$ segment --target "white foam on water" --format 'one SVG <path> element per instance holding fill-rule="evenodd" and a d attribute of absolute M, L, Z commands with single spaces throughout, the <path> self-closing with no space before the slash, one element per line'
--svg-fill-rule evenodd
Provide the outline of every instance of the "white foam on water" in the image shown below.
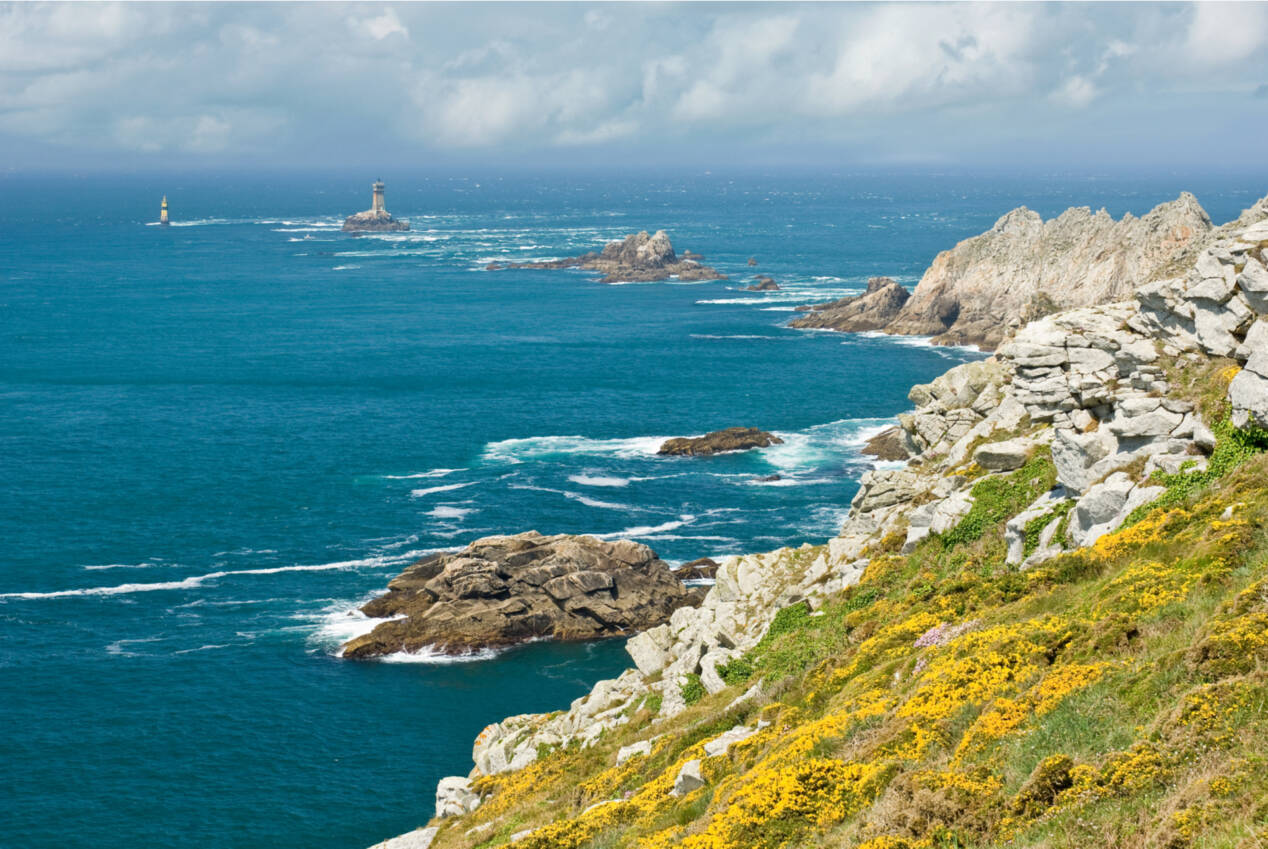
<path fill-rule="evenodd" d="M 928 348 L 940 353 L 955 352 L 962 354 L 976 355 L 985 358 L 990 354 L 980 351 L 976 346 L 962 345 L 941 345 L 934 343 L 932 336 L 924 336 L 889 334 L 878 331 L 863 331 L 853 335 L 870 339 L 879 339 L 903 346 L 912 347 Z"/>
<path fill-rule="evenodd" d="M 469 482 L 465 483 L 451 484 L 412 490 L 410 494 L 413 497 L 421 497 L 431 494 L 456 490 L 471 486 L 478 482 Z"/>
<path fill-rule="evenodd" d="M 761 311 L 795 312 L 797 307 L 789 306 L 778 306 L 776 307 L 765 307 L 760 310 Z"/>
<path fill-rule="evenodd" d="M 486 648 L 459 654 L 449 654 L 430 648 L 425 648 L 415 652 L 409 652 L 401 651 L 375 658 L 380 662 L 387 663 L 412 663 L 438 665 L 446 665 L 488 660 L 495 658 L 500 652 L 494 649 Z"/>
<path fill-rule="evenodd" d="M 231 644 L 205 644 L 196 648 L 178 650 L 173 652 L 173 654 L 184 654 L 204 651 L 224 648 L 228 648 Z"/>
<path fill-rule="evenodd" d="M 265 575 L 293 572 L 308 572 L 350 570 L 362 568 L 391 566 L 412 560 L 427 553 L 434 553 L 434 549 L 426 549 L 389 556 L 380 556 L 321 564 L 299 565 L 238 570 L 222 570 L 189 577 L 180 580 L 148 583 L 129 583 L 112 586 L 82 588 L 41 592 L 18 592 L 0 593 L 0 599 L 23 599 L 28 600 L 91 596 L 111 596 L 154 591 L 190 589 L 197 588 L 208 582 L 227 577 Z"/>
<path fill-rule="evenodd" d="M 608 540 L 632 537 L 645 537 L 656 534 L 661 534 L 678 529 L 694 521 L 696 517 L 690 514 L 681 514 L 678 521 L 671 521 L 655 526 L 635 526 L 611 533 L 592 535 L 598 538 Z"/>
<path fill-rule="evenodd" d="M 590 507 L 601 509 L 607 509 L 625 511 L 633 511 L 637 509 L 627 505 L 603 501 L 575 493 L 566 492 L 562 493 L 568 498 Z"/>
<path fill-rule="evenodd" d="M 789 336 L 757 335 L 751 334 L 719 335 L 715 334 L 690 334 L 690 338 L 698 339 L 721 340 L 776 340 L 797 337 Z"/>
<path fill-rule="evenodd" d="M 579 474 L 569 476 L 568 480 L 575 483 L 586 486 L 601 487 L 623 487 L 628 486 L 633 479 L 631 478 Z"/>
<path fill-rule="evenodd" d="M 890 461 L 884 460 L 877 460 L 873 462 L 873 467 L 879 470 L 894 470 L 905 469 L 909 462 L 902 460 L 894 460 Z"/>
<path fill-rule="evenodd" d="M 828 478 L 822 478 L 802 479 L 790 477 L 783 477 L 777 480 L 764 480 L 756 478 L 747 481 L 746 485 L 754 486 L 773 487 L 788 487 L 832 484 L 840 481 Z"/>
<path fill-rule="evenodd" d="M 369 596 L 352 606 L 348 606 L 347 602 L 341 602 L 326 609 L 316 617 L 316 628 L 307 640 L 312 644 L 330 649 L 335 656 L 340 656 L 341 652 L 337 649 L 348 641 L 369 633 L 380 624 L 402 618 L 404 614 L 395 617 L 375 618 L 367 616 L 359 608 L 374 596 Z"/>
<path fill-rule="evenodd" d="M 570 436 L 544 436 L 502 440 L 486 444 L 481 456 L 484 461 L 515 463 L 561 454 L 574 455 L 614 456 L 625 459 L 655 456 L 658 449 L 668 437 L 656 436 L 610 439 L 594 439 L 578 435 Z"/>
<path fill-rule="evenodd" d="M 449 505 L 438 505 L 426 514 L 431 517 L 443 519 L 461 519 L 473 512 L 475 512 L 475 508 L 466 508 Z"/>
<path fill-rule="evenodd" d="M 173 565 L 156 562 L 143 562 L 138 564 L 106 564 L 84 565 L 82 568 L 87 571 L 96 571 L 120 569 L 147 569 Z"/>
<path fill-rule="evenodd" d="M 386 475 L 380 476 L 384 479 L 403 480 L 445 477 L 453 473 L 467 470 L 462 468 L 436 468 L 426 472 L 404 475 Z"/>
<path fill-rule="evenodd" d="M 127 650 L 124 646 L 135 644 L 141 644 L 161 641 L 164 637 L 156 637 L 125 639 L 118 640 L 106 646 L 105 650 L 108 654 L 120 656 L 140 656 L 140 653 Z"/>

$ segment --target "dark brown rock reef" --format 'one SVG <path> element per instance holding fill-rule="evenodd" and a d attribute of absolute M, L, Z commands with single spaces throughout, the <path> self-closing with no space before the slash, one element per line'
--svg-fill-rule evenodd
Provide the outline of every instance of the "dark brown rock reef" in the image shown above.
<path fill-rule="evenodd" d="M 657 453 L 661 455 L 682 456 L 705 456 L 719 453 L 748 450 L 783 443 L 782 439 L 768 432 L 753 427 L 734 427 L 709 433 L 699 437 L 678 437 L 667 440 L 662 444 Z"/>
<path fill-rule="evenodd" d="M 540 262 L 489 263 L 485 270 L 522 269 L 553 269 L 578 268 L 602 273 L 601 283 L 662 281 L 675 277 L 680 280 L 695 281 L 727 279 L 725 275 L 703 264 L 703 256 L 685 250 L 681 256 L 677 255 L 665 231 L 660 230 L 651 236 L 645 231 L 628 236 L 622 241 L 608 243 L 600 253 L 591 252 L 576 257 Z"/>
<path fill-rule="evenodd" d="M 388 592 L 364 605 L 361 611 L 374 618 L 398 617 L 345 644 L 343 657 L 370 658 L 402 651 L 414 652 L 427 648 L 457 654 L 488 647 L 503 647 L 538 638 L 580 640 L 627 634 L 664 623 L 677 607 L 699 603 L 700 594 L 690 592 L 648 546 L 626 540 L 605 541 L 589 536 L 545 536 L 533 531 L 511 536 L 495 536 L 477 540 L 461 551 L 435 554 L 420 559 L 388 584 Z"/>

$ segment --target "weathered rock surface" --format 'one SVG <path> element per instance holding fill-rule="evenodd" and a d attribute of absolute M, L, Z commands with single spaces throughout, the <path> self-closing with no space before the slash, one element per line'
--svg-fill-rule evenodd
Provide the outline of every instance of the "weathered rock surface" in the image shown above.
<path fill-rule="evenodd" d="M 608 243 L 600 253 L 591 252 L 576 257 L 540 262 L 489 263 L 486 270 L 521 269 L 553 269 L 576 268 L 599 272 L 604 275 L 599 282 L 606 283 L 631 282 L 654 282 L 674 278 L 687 281 L 694 281 L 726 279 L 725 275 L 704 264 L 703 257 L 687 251 L 678 257 L 664 229 L 650 235 L 645 231 L 628 236 L 622 241 Z"/>
<path fill-rule="evenodd" d="M 747 286 L 743 287 L 743 291 L 778 291 L 781 289 L 774 279 L 767 275 L 758 275 L 755 279 L 756 282 Z"/>
<path fill-rule="evenodd" d="M 398 617 L 345 644 L 344 657 L 363 658 L 426 648 L 455 653 L 486 647 L 504 646 L 536 638 L 588 639 L 625 634 L 664 623 L 676 608 L 697 600 L 648 546 L 624 540 L 609 542 L 586 536 L 526 534 L 481 538 L 459 552 L 430 555 L 413 564 L 390 583 L 388 592 L 361 608 L 371 618 Z"/>
<path fill-rule="evenodd" d="M 897 318 L 910 296 L 907 290 L 889 277 L 875 277 L 870 279 L 865 293 L 831 302 L 808 306 L 808 314 L 790 321 L 790 326 L 795 328 L 826 329 L 848 332 L 874 331 L 883 329 Z"/>
<path fill-rule="evenodd" d="M 436 792 L 435 817 L 440 818 L 463 815 L 477 809 L 482 801 L 479 795 L 474 792 L 471 779 L 460 776 L 450 776 L 439 780 Z"/>
<path fill-rule="evenodd" d="M 684 763 L 670 792 L 670 796 L 679 797 L 684 796 L 699 788 L 703 787 L 706 783 L 701 773 L 701 761 L 697 758 Z"/>
<path fill-rule="evenodd" d="M 705 557 L 684 563 L 674 569 L 672 573 L 682 581 L 692 580 L 713 579 L 720 565 L 712 558 Z"/>
<path fill-rule="evenodd" d="M 657 454 L 671 456 L 704 456 L 727 452 L 749 450 L 783 443 L 782 439 L 768 432 L 753 427 L 733 427 L 722 430 L 711 432 L 699 437 L 677 437 L 665 441 L 658 450 Z"/>
<path fill-rule="evenodd" d="M 367 210 L 348 217 L 341 228 L 345 232 L 364 232 L 406 231 L 410 228 L 408 221 L 395 218 L 385 210 Z"/>
<path fill-rule="evenodd" d="M 932 335 L 938 343 L 995 347 L 1024 322 L 1052 312 L 1122 300 L 1162 270 L 1204 244 L 1211 230 L 1211 221 L 1193 196 L 1185 192 L 1175 201 L 1158 206 L 1139 219 L 1129 214 L 1116 221 L 1104 210 L 1093 213 L 1087 208 L 1074 208 L 1046 222 L 1037 213 L 1023 207 L 1004 215 L 989 232 L 964 241 L 937 256 L 896 318 L 885 327 L 887 333 Z"/>
<path fill-rule="evenodd" d="M 417 829 L 374 845 L 369 849 L 430 849 L 439 830 L 439 826 L 431 826 Z"/>
<path fill-rule="evenodd" d="M 874 457 L 882 461 L 899 461 L 906 460 L 911 456 L 901 427 L 889 427 L 869 439 L 861 450 L 862 454 Z"/>

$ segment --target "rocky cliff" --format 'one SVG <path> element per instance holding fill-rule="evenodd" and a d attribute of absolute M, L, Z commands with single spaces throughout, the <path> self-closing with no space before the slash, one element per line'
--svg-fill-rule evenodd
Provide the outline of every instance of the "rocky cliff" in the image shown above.
<path fill-rule="evenodd" d="M 823 305 L 792 325 L 853 331 L 882 329 L 893 334 L 933 336 L 938 344 L 976 345 L 991 350 L 1026 322 L 1060 310 L 1114 302 L 1128 297 L 1141 285 L 1187 267 L 1208 241 L 1213 225 L 1193 195 L 1184 192 L 1177 200 L 1158 206 L 1140 218 L 1128 214 L 1116 221 L 1103 209 L 1095 213 L 1085 207 L 1072 209 L 1045 222 L 1039 214 L 1022 206 L 1002 216 L 988 232 L 964 241 L 937 256 L 908 299 L 903 288 L 887 290 L 883 298 L 870 289 L 862 298 Z"/>
<path fill-rule="evenodd" d="M 702 256 L 686 251 L 679 257 L 664 229 L 650 235 L 645 231 L 628 236 L 623 240 L 609 243 L 598 253 L 592 252 L 566 259 L 537 262 L 489 263 L 486 270 L 523 269 L 553 269 L 576 268 L 603 273 L 600 283 L 634 282 L 653 282 L 675 278 L 686 281 L 696 281 L 726 279 L 725 275 L 704 264 Z"/>
<path fill-rule="evenodd" d="M 435 825 L 403 838 L 450 848 L 511 843 L 530 849 L 603 845 L 703 849 L 832 846 L 896 849 L 941 845 L 1124 846 L 1255 845 L 1267 835 L 1260 812 L 1267 796 L 1268 610 L 1268 379 L 1268 307 L 1263 298 L 1268 199 L 1127 300 L 1057 312 L 1030 323 L 988 360 L 963 365 L 910 392 L 915 409 L 898 420 L 908 465 L 865 474 L 838 536 L 825 544 L 724 559 L 704 602 L 629 640 L 634 667 L 556 714 L 515 716 L 487 727 L 475 741 L 473 773 L 441 782 Z"/>

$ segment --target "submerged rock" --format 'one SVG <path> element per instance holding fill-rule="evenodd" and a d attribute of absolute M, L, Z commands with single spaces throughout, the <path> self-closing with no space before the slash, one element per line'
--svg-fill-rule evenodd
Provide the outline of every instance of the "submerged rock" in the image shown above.
<path fill-rule="evenodd" d="M 601 283 L 633 282 L 653 282 L 676 278 L 690 281 L 727 279 L 725 275 L 703 264 L 703 257 L 685 250 L 680 258 L 676 253 L 664 229 L 650 235 L 645 231 L 627 236 L 624 240 L 608 243 L 600 253 L 590 252 L 577 257 L 537 262 L 490 263 L 485 270 L 524 269 L 557 269 L 574 268 L 602 272 Z"/>
<path fill-rule="evenodd" d="M 752 427 L 734 427 L 708 433 L 699 437 L 678 437 L 667 440 L 662 444 L 657 453 L 661 455 L 674 456 L 705 456 L 719 453 L 749 450 L 783 443 L 782 439 L 768 432 Z"/>
<path fill-rule="evenodd" d="M 606 541 L 587 536 L 544 536 L 534 531 L 512 536 L 480 538 L 461 551 L 431 555 L 416 562 L 389 583 L 389 592 L 367 603 L 361 611 L 374 618 L 397 617 L 346 643 L 342 653 L 347 658 L 369 658 L 402 651 L 413 652 L 428 648 L 451 654 L 545 638 L 580 640 L 627 634 L 666 622 L 676 608 L 699 602 L 699 594 L 690 592 L 648 546 L 626 540 Z"/>

